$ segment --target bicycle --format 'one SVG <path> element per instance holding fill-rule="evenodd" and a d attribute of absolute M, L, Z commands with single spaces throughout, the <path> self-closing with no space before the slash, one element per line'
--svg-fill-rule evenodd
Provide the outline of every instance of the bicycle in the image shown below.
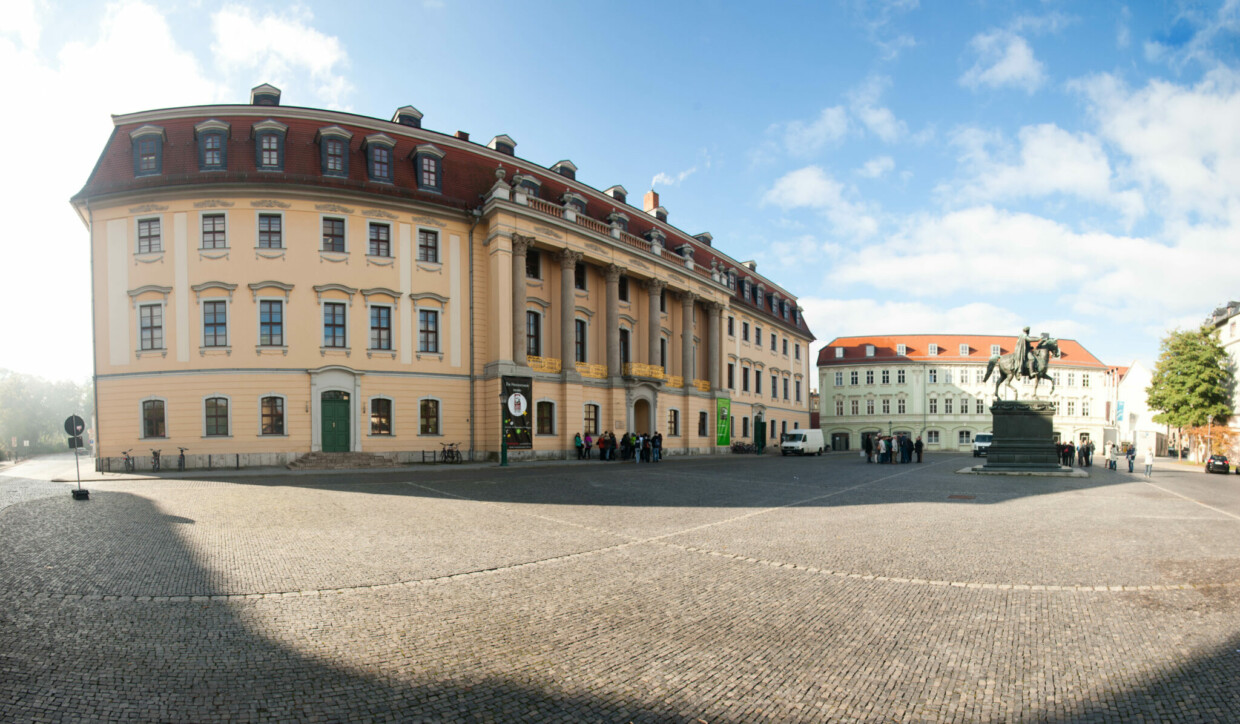
<path fill-rule="evenodd" d="M 446 463 L 462 463 L 462 458 L 459 449 L 459 443 L 441 443 L 441 462 Z"/>
<path fill-rule="evenodd" d="M 740 441 L 732 443 L 731 450 L 734 454 L 753 454 L 757 451 L 754 445 Z"/>
<path fill-rule="evenodd" d="M 179 453 L 177 465 L 178 465 L 178 471 L 183 472 L 185 471 L 186 458 L 185 451 L 188 449 L 184 447 L 179 447 Z"/>
<path fill-rule="evenodd" d="M 134 473 L 134 461 L 130 454 L 132 449 L 122 451 L 124 468 L 126 472 Z"/>
<path fill-rule="evenodd" d="M 152 455 L 152 466 L 151 468 L 152 472 L 158 472 L 160 469 L 160 456 L 161 450 L 151 449 Z"/>

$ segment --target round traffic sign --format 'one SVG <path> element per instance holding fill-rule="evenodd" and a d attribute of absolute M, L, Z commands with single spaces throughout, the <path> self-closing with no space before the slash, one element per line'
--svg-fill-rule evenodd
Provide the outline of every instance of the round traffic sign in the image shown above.
<path fill-rule="evenodd" d="M 80 416 L 72 415 L 64 421 L 64 428 L 67 434 L 71 436 L 76 436 L 81 435 L 85 428 L 85 422 Z"/>

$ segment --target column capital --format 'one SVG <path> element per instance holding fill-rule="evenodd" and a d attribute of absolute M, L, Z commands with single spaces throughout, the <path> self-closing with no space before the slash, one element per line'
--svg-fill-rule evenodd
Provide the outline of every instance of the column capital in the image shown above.
<path fill-rule="evenodd" d="M 724 309 L 724 305 L 715 301 L 710 301 L 705 304 L 706 309 L 711 316 L 719 316 Z"/>
<path fill-rule="evenodd" d="M 645 280 L 644 284 L 647 290 L 652 294 L 657 294 L 661 292 L 666 288 L 667 284 L 665 281 L 653 278 Z"/>
<path fill-rule="evenodd" d="M 514 254 L 520 255 L 524 255 L 533 244 L 535 240 L 533 236 L 526 236 L 515 233 L 511 235 L 512 250 Z"/>
<path fill-rule="evenodd" d="M 688 290 L 674 290 L 674 293 L 680 301 L 686 304 L 692 304 L 699 298 L 697 294 Z"/>
<path fill-rule="evenodd" d="M 605 269 L 605 277 L 607 282 L 619 282 L 620 277 L 624 275 L 625 269 L 615 264 L 609 264 Z"/>
<path fill-rule="evenodd" d="M 581 261 L 583 257 L 583 253 L 566 248 L 559 253 L 560 262 L 563 269 L 572 269 L 577 263 Z"/>

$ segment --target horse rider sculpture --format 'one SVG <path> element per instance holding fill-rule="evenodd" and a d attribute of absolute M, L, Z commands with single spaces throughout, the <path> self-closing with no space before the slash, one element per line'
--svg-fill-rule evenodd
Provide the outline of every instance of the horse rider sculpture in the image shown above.
<path fill-rule="evenodd" d="M 1057 339 L 1043 332 L 1039 338 L 1031 339 L 1029 335 L 1030 327 L 1024 327 L 1021 335 L 1017 337 L 1014 351 L 1004 355 L 992 355 L 988 362 L 987 371 L 983 381 L 989 380 L 992 374 L 996 375 L 995 390 L 995 399 L 1001 399 L 1000 386 L 1004 384 L 1012 391 L 1014 400 L 1018 397 L 1018 391 L 1012 383 L 1013 380 L 1033 380 L 1035 384 L 1033 396 L 1036 397 L 1040 381 L 1044 379 L 1051 382 L 1050 395 L 1054 390 L 1054 379 L 1048 372 L 1051 357 L 1057 358 L 1061 356 Z"/>

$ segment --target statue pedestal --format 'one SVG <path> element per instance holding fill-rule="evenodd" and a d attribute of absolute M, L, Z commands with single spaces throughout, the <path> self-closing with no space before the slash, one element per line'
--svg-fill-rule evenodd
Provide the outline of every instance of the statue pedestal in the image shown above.
<path fill-rule="evenodd" d="M 987 450 L 986 472 L 1029 471 L 1060 471 L 1061 465 L 1053 434 L 1053 420 L 1056 410 L 1055 402 L 1048 401 L 1012 401 L 996 400 L 991 407 L 993 419 L 993 438 L 991 446 Z"/>

